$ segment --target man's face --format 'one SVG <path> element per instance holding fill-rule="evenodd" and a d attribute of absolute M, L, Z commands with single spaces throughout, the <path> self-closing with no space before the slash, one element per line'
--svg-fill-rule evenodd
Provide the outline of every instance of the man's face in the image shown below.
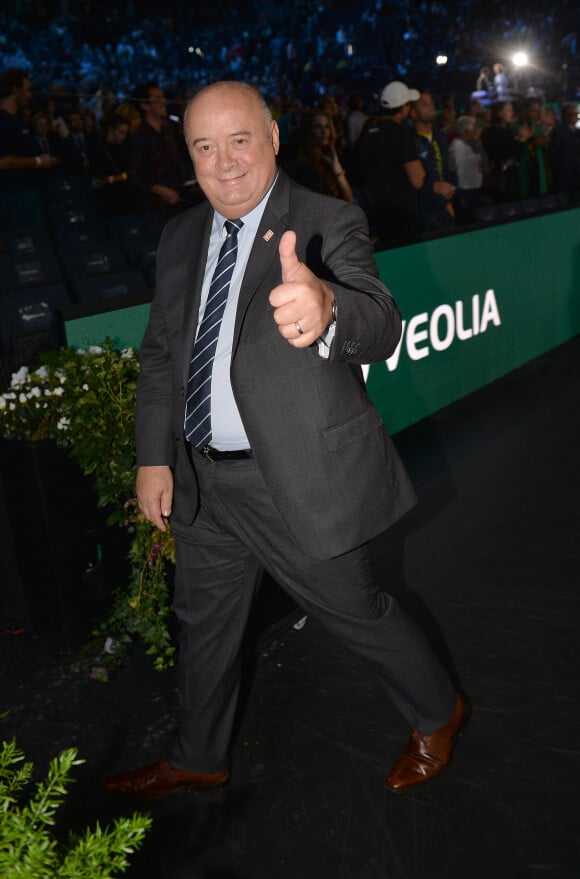
<path fill-rule="evenodd" d="M 226 218 L 235 219 L 245 215 L 260 202 L 270 187 L 276 175 L 276 158 L 279 142 L 277 124 L 267 121 L 260 105 L 253 96 L 233 88 L 220 88 L 204 93 L 193 102 L 186 115 L 185 138 L 193 162 L 198 183 L 213 207 Z"/>
<path fill-rule="evenodd" d="M 108 142 L 115 144 L 120 144 L 124 142 L 129 132 L 129 125 L 126 123 L 120 123 L 115 127 L 110 130 L 108 136 Z"/>
<path fill-rule="evenodd" d="M 83 131 L 83 121 L 81 115 L 76 113 L 71 113 L 69 117 L 69 128 L 76 133 Z"/>
<path fill-rule="evenodd" d="M 526 116 L 528 123 L 533 124 L 537 123 L 540 118 L 540 114 L 541 106 L 539 102 L 531 102 L 527 109 Z"/>
<path fill-rule="evenodd" d="M 427 93 L 422 93 L 419 98 L 414 104 L 413 115 L 416 120 L 423 123 L 434 123 L 436 116 L 436 109 L 432 97 Z"/>
<path fill-rule="evenodd" d="M 42 137 L 46 137 L 48 133 L 48 119 L 44 116 L 37 116 L 33 121 L 35 131 L 38 136 Z"/>
<path fill-rule="evenodd" d="M 26 76 L 22 81 L 21 87 L 15 89 L 18 108 L 21 109 L 27 107 L 31 101 L 32 95 L 31 84 L 29 79 Z"/>
<path fill-rule="evenodd" d="M 513 123 L 515 117 L 512 104 L 508 102 L 500 109 L 499 116 L 503 123 L 509 125 Z"/>
<path fill-rule="evenodd" d="M 564 120 L 568 125 L 572 125 L 576 126 L 578 122 L 578 104 L 573 104 L 566 109 L 565 117 Z"/>
<path fill-rule="evenodd" d="M 330 145 L 331 134 L 330 123 L 327 116 L 324 114 L 314 115 L 312 122 L 311 131 L 312 141 L 322 147 Z"/>
<path fill-rule="evenodd" d="M 150 88 L 149 95 L 149 99 L 145 105 L 145 111 L 147 115 L 160 120 L 164 120 L 167 115 L 166 99 L 164 93 L 161 88 Z"/>

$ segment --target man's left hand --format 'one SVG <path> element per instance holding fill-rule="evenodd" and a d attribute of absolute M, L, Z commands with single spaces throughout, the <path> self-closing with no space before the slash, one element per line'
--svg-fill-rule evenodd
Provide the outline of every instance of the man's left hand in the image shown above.
<path fill-rule="evenodd" d="M 296 252 L 296 232 L 287 230 L 280 240 L 279 251 L 282 273 L 282 283 L 271 291 L 269 300 L 274 309 L 274 319 L 282 336 L 294 347 L 305 348 L 312 344 L 326 331 L 332 320 L 332 308 L 334 297 L 330 288 L 312 273 L 308 267 L 298 259 Z"/>

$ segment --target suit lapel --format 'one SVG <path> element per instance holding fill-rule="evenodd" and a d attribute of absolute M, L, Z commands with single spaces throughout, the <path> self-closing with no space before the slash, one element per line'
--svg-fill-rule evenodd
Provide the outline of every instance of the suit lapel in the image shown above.
<path fill-rule="evenodd" d="M 235 354 L 239 339 L 242 324 L 248 307 L 275 260 L 279 261 L 278 249 L 281 237 L 287 228 L 286 222 L 289 209 L 290 184 L 288 178 L 281 171 L 265 209 L 253 244 L 240 292 L 235 323 L 232 351 L 232 359 Z"/>

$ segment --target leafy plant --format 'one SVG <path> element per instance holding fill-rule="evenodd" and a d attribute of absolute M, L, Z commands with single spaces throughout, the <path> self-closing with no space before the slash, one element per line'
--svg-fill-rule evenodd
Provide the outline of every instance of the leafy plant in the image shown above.
<path fill-rule="evenodd" d="M 120 645 L 132 636 L 140 636 L 154 659 L 155 668 L 161 669 L 172 663 L 174 650 L 167 628 L 170 600 L 167 572 L 169 564 L 174 563 L 174 543 L 170 532 L 161 532 L 144 519 L 133 496 L 135 475 L 134 422 L 136 385 L 139 369 L 138 359 L 133 349 L 116 350 L 109 340 L 102 346 L 92 346 L 85 350 L 69 348 L 46 353 L 41 366 L 33 372 L 25 365 L 13 374 L 9 389 L 0 395 L 0 431 L 5 438 L 36 440 L 51 439 L 78 461 L 81 471 L 93 479 L 99 506 L 109 509 L 107 522 L 127 528 L 132 537 L 129 582 L 118 587 L 110 615 L 100 628 L 99 634 L 111 636 Z"/>
<path fill-rule="evenodd" d="M 0 875 L 5 879 L 91 879 L 113 879 L 114 875 L 125 871 L 129 863 L 129 857 L 141 844 L 152 822 L 149 816 L 136 813 L 132 817 L 116 819 L 112 828 L 103 828 L 97 823 L 94 830 L 86 830 L 82 836 L 70 835 L 66 845 L 60 847 L 51 830 L 55 823 L 55 814 L 67 795 L 72 767 L 85 762 L 78 759 L 76 748 L 66 749 L 51 761 L 46 779 L 36 784 L 34 792 L 26 805 L 18 804 L 22 791 L 31 781 L 33 764 L 25 761 L 24 753 L 17 748 L 15 740 L 3 742 L 0 754 Z"/>

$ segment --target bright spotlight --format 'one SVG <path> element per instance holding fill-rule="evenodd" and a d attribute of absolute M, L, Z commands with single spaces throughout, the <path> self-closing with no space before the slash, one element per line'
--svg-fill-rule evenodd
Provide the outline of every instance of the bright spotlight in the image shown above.
<path fill-rule="evenodd" d="M 436 64 L 439 66 L 443 66 L 447 64 L 448 60 L 448 56 L 447 56 L 443 54 L 440 54 L 436 56 Z"/>
<path fill-rule="evenodd" d="M 194 52 L 195 51 L 193 46 L 189 46 L 187 51 L 189 52 L 187 53 L 193 54 Z"/>
<path fill-rule="evenodd" d="M 528 57 L 526 53 L 522 51 L 518 51 L 520 52 L 515 53 L 513 57 L 513 62 L 514 66 L 519 67 L 524 66 L 528 64 Z"/>

